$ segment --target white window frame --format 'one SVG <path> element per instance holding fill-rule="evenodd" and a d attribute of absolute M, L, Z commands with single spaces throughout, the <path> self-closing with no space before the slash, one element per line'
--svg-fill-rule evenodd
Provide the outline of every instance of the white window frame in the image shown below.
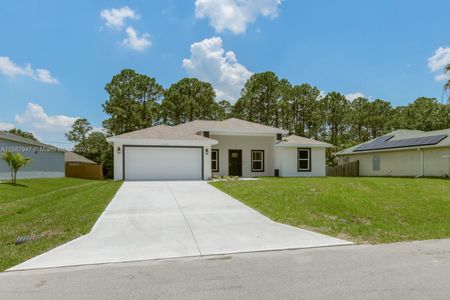
<path fill-rule="evenodd" d="M 264 154 L 264 150 L 251 150 L 251 171 L 254 172 L 264 172 L 264 158 L 265 160 Z M 261 159 L 257 160 L 254 159 L 253 154 L 258 152 L 261 153 Z M 261 162 L 261 168 L 259 169 L 255 169 L 253 165 L 254 162 Z"/>
<path fill-rule="evenodd" d="M 300 172 L 311 172 L 311 149 L 309 148 L 297 148 L 297 171 Z M 308 165 L 308 167 L 306 168 L 300 168 L 300 161 L 307 161 Z M 308 153 L 308 157 L 306 158 L 300 158 L 300 151 L 305 151 Z"/>
<path fill-rule="evenodd" d="M 380 171 L 381 169 L 381 157 L 378 155 L 373 155 L 372 158 L 372 171 Z"/>
<path fill-rule="evenodd" d="M 211 168 L 212 172 L 219 172 L 219 149 L 212 149 L 211 151 Z M 213 169 L 213 163 L 212 165 L 213 160 L 216 164 L 216 169 Z M 214 152 L 216 152 L 216 159 L 213 159 L 213 155 L 212 154 Z"/>

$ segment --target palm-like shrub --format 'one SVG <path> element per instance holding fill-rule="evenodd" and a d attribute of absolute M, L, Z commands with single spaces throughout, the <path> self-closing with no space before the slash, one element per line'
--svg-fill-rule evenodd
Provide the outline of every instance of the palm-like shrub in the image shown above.
<path fill-rule="evenodd" d="M 27 164 L 31 161 L 31 158 L 25 157 L 21 154 L 20 153 L 4 152 L 1 158 L 5 161 L 9 168 L 11 173 L 11 180 L 14 185 L 16 184 L 16 176 L 19 169 Z"/>

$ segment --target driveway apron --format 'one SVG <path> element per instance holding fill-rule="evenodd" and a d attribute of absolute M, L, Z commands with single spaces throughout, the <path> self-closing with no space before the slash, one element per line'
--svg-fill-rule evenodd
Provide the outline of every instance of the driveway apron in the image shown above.
<path fill-rule="evenodd" d="M 40 255 L 10 269 L 16 270 L 120 262 L 235 253 L 244 252 L 305 248 L 352 244 L 350 242 L 290 226 L 274 222 L 226 194 L 220 191 L 203 181 L 154 181 L 150 182 L 125 182 L 94 226 L 90 233 Z"/>

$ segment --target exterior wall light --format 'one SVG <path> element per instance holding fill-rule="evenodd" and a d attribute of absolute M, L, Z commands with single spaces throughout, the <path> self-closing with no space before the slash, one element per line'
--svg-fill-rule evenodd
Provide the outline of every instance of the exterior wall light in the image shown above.
<path fill-rule="evenodd" d="M 207 147 L 206 149 L 205 147 L 205 155 L 208 155 L 208 151 L 209 152 Z"/>
<path fill-rule="evenodd" d="M 117 149 L 117 154 L 121 154 L 121 148 L 120 145 Z"/>

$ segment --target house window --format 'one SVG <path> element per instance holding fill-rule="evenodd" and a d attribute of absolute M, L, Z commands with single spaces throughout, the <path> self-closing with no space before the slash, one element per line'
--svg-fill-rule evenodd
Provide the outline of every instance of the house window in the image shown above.
<path fill-rule="evenodd" d="M 252 172 L 264 172 L 264 150 L 252 150 L 251 153 L 251 166 Z"/>
<path fill-rule="evenodd" d="M 380 157 L 378 155 L 374 155 L 372 158 L 372 170 L 375 171 L 380 171 Z"/>
<path fill-rule="evenodd" d="M 213 172 L 219 172 L 219 150 L 217 149 L 212 149 L 211 152 L 211 168 Z"/>
<path fill-rule="evenodd" d="M 298 148 L 298 172 L 310 172 L 311 170 L 311 149 L 307 148 Z"/>

